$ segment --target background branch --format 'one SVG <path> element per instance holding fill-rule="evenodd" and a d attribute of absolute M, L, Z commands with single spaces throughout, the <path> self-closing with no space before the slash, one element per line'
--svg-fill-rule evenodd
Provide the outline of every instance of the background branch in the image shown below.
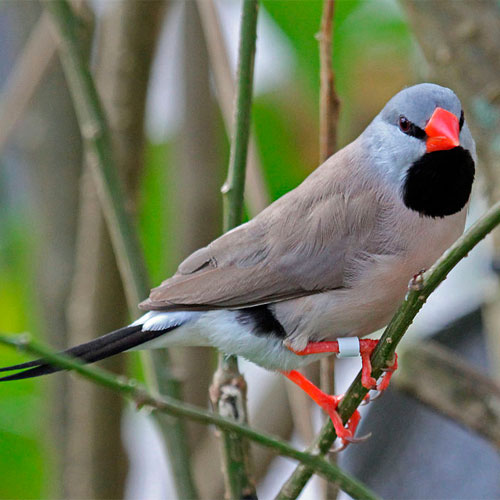
<path fill-rule="evenodd" d="M 401 354 L 401 367 L 398 371 L 398 375 L 394 380 L 396 387 L 458 423 L 484 437 L 495 446 L 500 449 L 500 386 L 468 365 L 465 361 L 458 359 L 454 352 L 432 341 L 421 342 L 404 349 Z"/>
<path fill-rule="evenodd" d="M 258 0 L 244 0 L 242 9 L 238 58 L 238 68 L 233 133 L 231 143 L 228 176 L 222 188 L 224 208 L 223 223 L 223 231 L 228 231 L 241 223 L 243 215 L 243 199 L 249 135 L 252 97 L 258 6 Z M 246 382 L 239 372 L 237 358 L 220 353 L 218 367 L 215 373 L 210 392 L 212 403 L 218 412 L 224 415 L 231 415 L 243 422 L 247 422 L 246 395 Z M 247 441 L 234 433 L 222 433 L 223 470 L 226 483 L 226 498 L 255 497 L 255 484 L 252 477 L 250 452 Z"/>
<path fill-rule="evenodd" d="M 174 139 L 175 159 L 165 166 L 169 172 L 167 184 L 170 193 L 170 201 L 176 212 L 173 228 L 168 230 L 165 244 L 172 262 L 180 262 L 197 249 L 206 246 L 221 233 L 222 200 L 219 194 L 224 172 L 224 161 L 220 144 L 223 135 L 220 118 L 213 95 L 207 49 L 196 2 L 182 2 L 183 16 L 183 52 L 182 63 L 183 105 L 181 133 Z M 198 490 L 200 497 L 205 499 L 222 498 L 224 493 L 224 482 L 221 472 L 217 438 L 203 426 L 189 421 L 187 426 L 195 481 L 200 486 Z M 182 380 L 183 400 L 204 408 L 208 402 L 208 393 L 214 366 L 215 350 L 208 347 L 176 347 L 171 349 L 173 368 Z"/>
<path fill-rule="evenodd" d="M 320 33 L 318 34 L 320 58 L 320 162 L 322 163 L 336 151 L 337 133 L 340 109 L 340 100 L 336 92 L 332 59 L 333 49 L 332 43 L 335 5 L 335 0 L 324 0 Z"/>
<path fill-rule="evenodd" d="M 163 16 L 164 3 L 160 1 L 141 2 L 131 0 L 114 4 L 100 18 L 94 51 L 94 72 L 96 84 L 109 124 L 115 165 L 124 189 L 125 202 L 130 212 L 135 212 L 138 188 L 143 170 L 144 152 L 144 112 L 151 65 Z M 70 498 L 123 498 L 128 466 L 128 460 L 121 440 L 122 400 L 116 395 L 111 395 L 99 387 L 86 384 L 78 380 L 69 380 L 68 412 L 70 429 L 66 440 L 65 481 L 65 497 Z M 128 317 L 125 296 L 108 230 L 104 218 L 91 169 L 87 164 L 81 183 L 76 266 L 68 309 L 68 345 L 77 345 L 88 341 L 105 332 L 112 331 L 126 324 Z M 103 361 L 103 366 L 119 374 L 125 370 L 125 356 L 116 356 Z M 182 487 L 184 481 L 181 475 L 179 491 L 192 494 L 192 489 Z"/>
<path fill-rule="evenodd" d="M 86 156 L 91 169 L 115 253 L 131 314 L 136 315 L 138 302 L 146 297 L 149 292 L 148 280 L 144 260 L 136 232 L 126 207 L 122 186 L 113 161 L 111 137 L 93 80 L 81 52 L 76 35 L 77 23 L 69 5 L 66 0 L 53 0 L 44 3 L 53 19 L 59 41 L 61 59 L 75 108 L 86 150 Z M 184 426 L 180 420 L 173 422 L 160 421 L 160 427 L 167 444 L 168 449 L 172 450 L 172 464 L 178 488 L 187 487 L 186 497 L 193 496 L 194 487 L 191 478 L 188 449 Z M 179 399 L 180 387 L 170 368 L 170 362 L 167 351 L 159 350 L 151 352 L 154 368 L 154 380 L 152 372 L 148 374 L 161 392 Z"/>
<path fill-rule="evenodd" d="M 9 156 L 13 153 L 17 159 L 14 174 L 29 178 L 24 207 L 31 206 L 31 223 L 40 237 L 29 258 L 35 265 L 29 275 L 22 278 L 27 283 L 31 282 L 36 288 L 32 310 L 38 309 L 44 319 L 38 327 L 31 327 L 58 348 L 68 345 L 68 321 L 66 313 L 74 264 L 79 185 L 83 150 L 77 120 L 60 62 L 54 57 L 56 45 L 51 29 L 51 21 L 48 13 L 42 11 L 38 2 L 13 2 L 0 8 L 0 18 L 9 11 L 15 12 L 20 23 L 15 23 L 15 34 L 7 29 L 2 34 L 10 41 L 2 43 L 5 58 L 17 38 L 25 40 L 20 46 L 12 69 L 9 73 L 0 93 L 0 187 L 5 180 L 4 176 Z M 49 398 L 43 398 L 50 407 L 49 437 L 56 461 L 54 473 L 57 477 L 51 481 L 50 496 L 65 497 L 66 474 L 69 461 L 66 455 L 67 445 L 73 423 L 68 410 L 70 392 L 67 378 L 51 379 L 48 385 Z M 75 12 L 79 19 L 78 39 L 84 53 L 89 55 L 93 31 L 93 15 L 84 2 L 78 2 L 80 8 Z M 2 227 L 0 239 L 1 254 L 8 240 L 5 226 L 9 214 L 3 211 L 0 220 Z M 22 195 L 13 185 L 1 194 L 3 210 L 9 205 L 9 197 Z M 3 291 L 11 289 L 3 276 Z M 15 266 L 14 259 L 9 257 L 9 266 Z M 23 317 L 29 317 L 29 311 L 23 311 Z M 23 233 L 31 232 L 24 224 Z"/>

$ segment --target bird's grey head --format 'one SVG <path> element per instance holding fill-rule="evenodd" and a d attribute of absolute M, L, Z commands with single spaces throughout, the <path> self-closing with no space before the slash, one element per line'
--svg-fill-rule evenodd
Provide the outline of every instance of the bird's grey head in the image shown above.
<path fill-rule="evenodd" d="M 475 144 L 466 122 L 461 104 L 457 96 L 449 89 L 434 84 L 424 83 L 404 89 L 392 98 L 367 128 L 362 137 L 370 156 L 374 175 L 383 177 L 396 187 L 407 207 L 425 216 L 436 217 L 443 217 L 460 211 L 468 202 L 474 176 L 474 167 L 476 159 Z"/>

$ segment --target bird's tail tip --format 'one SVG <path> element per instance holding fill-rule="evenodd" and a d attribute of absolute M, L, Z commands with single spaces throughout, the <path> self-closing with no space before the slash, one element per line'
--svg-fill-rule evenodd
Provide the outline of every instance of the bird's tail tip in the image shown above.
<path fill-rule="evenodd" d="M 176 326 L 150 331 L 142 331 L 143 325 L 139 322 L 135 322 L 130 325 L 107 334 L 88 342 L 71 348 L 60 353 L 76 358 L 85 363 L 92 363 L 115 355 L 152 340 L 166 333 Z M 15 373 L 0 377 L 0 382 L 5 381 L 12 381 L 41 376 L 63 370 L 64 369 L 49 363 L 44 359 L 39 359 L 5 367 L 0 367 L 0 372 L 13 371 L 18 371 Z"/>

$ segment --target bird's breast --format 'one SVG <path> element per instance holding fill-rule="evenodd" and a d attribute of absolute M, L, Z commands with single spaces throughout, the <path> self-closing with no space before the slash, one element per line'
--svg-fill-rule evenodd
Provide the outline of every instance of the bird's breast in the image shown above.
<path fill-rule="evenodd" d="M 344 336 L 364 336 L 386 325 L 389 321 L 404 298 L 408 288 L 409 279 L 422 270 L 429 269 L 439 257 L 463 232 L 466 214 L 465 209 L 461 212 L 443 219 L 435 219 L 424 217 L 406 210 L 391 229 L 404 250 L 391 254 L 380 253 L 368 255 L 363 253 L 350 265 L 351 271 L 344 288 L 275 304 L 275 315 L 289 335 L 289 340 L 295 349 L 300 350 L 310 341 L 329 340 Z"/>

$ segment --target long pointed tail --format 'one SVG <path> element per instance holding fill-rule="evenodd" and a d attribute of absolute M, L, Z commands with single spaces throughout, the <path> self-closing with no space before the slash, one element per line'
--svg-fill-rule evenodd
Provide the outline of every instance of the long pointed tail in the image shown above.
<path fill-rule="evenodd" d="M 142 331 L 143 324 L 134 324 L 112 332 L 86 343 L 73 347 L 62 352 L 64 354 L 75 357 L 86 363 L 92 363 L 122 352 L 154 339 L 179 326 L 177 323 L 166 328 L 148 331 Z M 0 371 L 4 371 L 23 370 L 14 374 L 6 376 L 0 378 L 0 381 L 9 381 L 35 377 L 63 370 L 48 363 L 43 359 L 36 360 L 11 366 L 0 368 Z"/>

